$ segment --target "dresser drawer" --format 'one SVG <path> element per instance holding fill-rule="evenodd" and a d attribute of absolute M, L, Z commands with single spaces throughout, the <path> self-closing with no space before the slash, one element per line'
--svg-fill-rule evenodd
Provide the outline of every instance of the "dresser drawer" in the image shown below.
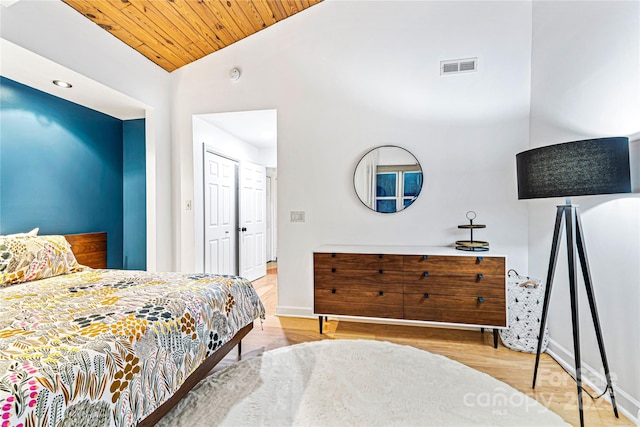
<path fill-rule="evenodd" d="M 404 319 L 453 323 L 461 323 L 492 326 L 506 326 L 506 303 L 504 298 L 486 296 L 482 296 L 483 302 L 478 301 L 478 297 L 458 296 L 443 296 L 431 293 L 427 299 L 424 294 L 409 293 L 404 295 Z"/>
<path fill-rule="evenodd" d="M 426 258 L 422 255 L 405 255 L 403 261 L 403 267 L 404 271 L 419 271 L 433 273 L 462 273 L 485 274 L 505 275 L 505 259 L 501 257 L 471 256 L 437 256 L 427 255 Z"/>
<path fill-rule="evenodd" d="M 429 274 L 425 276 L 423 272 L 405 272 L 403 281 L 404 285 L 403 288 L 405 293 L 421 293 L 428 292 L 443 295 L 477 296 L 485 293 L 505 298 L 505 280 L 504 276 L 492 275 L 459 274 L 449 275 L 445 275 L 441 273 Z"/>
<path fill-rule="evenodd" d="M 324 289 L 333 289 L 394 292 L 402 293 L 403 289 L 403 273 L 399 271 L 375 270 L 353 270 L 340 268 L 330 269 L 324 268 L 320 269 L 316 268 L 314 272 L 314 276 L 315 288 Z"/>
<path fill-rule="evenodd" d="M 314 253 L 314 268 L 336 268 L 356 270 L 380 270 L 378 269 L 389 270 L 402 271 L 403 255 L 371 254 L 331 253 Z"/>
<path fill-rule="evenodd" d="M 395 318 L 402 318 L 403 314 L 402 306 L 403 302 L 403 297 L 402 293 L 387 292 L 381 291 L 366 291 L 334 289 L 322 289 L 316 288 L 314 292 L 314 310 L 316 314 L 329 314 L 374 317 Z"/>

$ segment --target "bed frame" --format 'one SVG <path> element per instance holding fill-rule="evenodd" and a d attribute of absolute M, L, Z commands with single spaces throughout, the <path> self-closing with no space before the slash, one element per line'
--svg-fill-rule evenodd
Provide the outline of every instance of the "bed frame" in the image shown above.
<path fill-rule="evenodd" d="M 136 425 L 140 427 L 153 426 L 165 415 L 237 345 L 239 359 L 241 355 L 241 340 L 253 329 L 253 322 L 238 331 L 234 337 L 211 355 L 187 378 L 179 389 L 163 404 Z M 65 237 L 70 244 L 78 262 L 82 265 L 98 269 L 107 268 L 107 232 L 102 232 L 92 233 L 65 235 Z"/>
<path fill-rule="evenodd" d="M 102 269 L 107 268 L 107 232 L 99 232 L 97 233 L 73 234 L 64 236 L 71 246 L 73 252 L 79 264 L 87 266 L 96 269 Z"/>

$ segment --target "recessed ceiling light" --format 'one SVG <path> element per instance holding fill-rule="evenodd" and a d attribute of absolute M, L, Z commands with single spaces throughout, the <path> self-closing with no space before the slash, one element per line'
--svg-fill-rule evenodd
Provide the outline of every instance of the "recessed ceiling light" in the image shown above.
<path fill-rule="evenodd" d="M 72 86 L 73 85 L 65 81 L 59 80 L 54 80 L 51 82 L 57 86 L 64 88 L 71 88 Z"/>

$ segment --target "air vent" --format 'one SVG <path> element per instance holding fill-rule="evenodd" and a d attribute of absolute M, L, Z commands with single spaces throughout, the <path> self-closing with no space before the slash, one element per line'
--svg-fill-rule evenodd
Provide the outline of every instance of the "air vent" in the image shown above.
<path fill-rule="evenodd" d="M 459 71 L 459 65 L 458 61 L 453 63 L 444 63 L 442 66 L 442 72 L 443 74 L 450 73 L 455 73 Z"/>
<path fill-rule="evenodd" d="M 440 62 L 440 75 L 451 74 L 473 72 L 477 70 L 477 58 L 465 58 L 467 59 L 449 60 Z"/>

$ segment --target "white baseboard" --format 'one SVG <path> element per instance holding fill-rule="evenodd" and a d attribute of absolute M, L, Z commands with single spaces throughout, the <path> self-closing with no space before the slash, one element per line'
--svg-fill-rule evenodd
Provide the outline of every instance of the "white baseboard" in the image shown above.
<path fill-rule="evenodd" d="M 312 318 L 318 318 L 314 314 L 312 308 L 307 307 L 303 307 L 283 306 L 278 305 L 276 308 L 276 316 L 287 317 Z"/>
<path fill-rule="evenodd" d="M 626 416 L 637 425 L 640 425 L 640 402 L 623 390 L 614 382 L 613 386 L 618 410 Z M 550 338 L 548 347 L 546 351 L 552 358 L 569 372 L 575 376 L 574 361 L 574 354 L 565 348 L 556 341 Z M 582 361 L 582 381 L 599 395 L 606 389 L 606 379 L 604 375 L 587 364 Z M 609 393 L 601 397 L 610 402 L 610 398 Z M 583 395 L 583 402 L 586 402 L 585 397 L 589 400 L 589 396 Z"/>

